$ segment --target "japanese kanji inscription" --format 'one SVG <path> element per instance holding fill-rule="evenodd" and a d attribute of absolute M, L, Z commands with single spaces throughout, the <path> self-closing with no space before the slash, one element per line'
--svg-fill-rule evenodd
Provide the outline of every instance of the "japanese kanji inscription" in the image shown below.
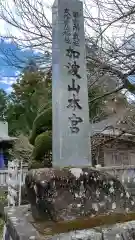
<path fill-rule="evenodd" d="M 55 0 L 53 7 L 53 19 L 52 24 L 53 28 L 52 35 L 52 76 L 52 94 L 53 116 L 53 165 L 56 166 L 84 166 L 89 165 L 90 142 L 89 139 L 89 118 L 88 95 L 87 80 L 86 75 L 85 52 L 84 22 L 83 15 L 83 3 L 79 0 Z"/>

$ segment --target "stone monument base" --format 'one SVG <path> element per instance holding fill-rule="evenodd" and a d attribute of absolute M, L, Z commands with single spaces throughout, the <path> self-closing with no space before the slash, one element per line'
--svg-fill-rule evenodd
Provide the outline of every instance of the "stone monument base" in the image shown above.
<path fill-rule="evenodd" d="M 108 214 L 114 212 L 121 213 L 125 212 L 134 211 L 135 207 L 134 201 L 128 192 L 126 191 L 121 182 L 111 175 L 108 174 L 94 168 L 45 168 L 43 169 L 31 170 L 26 177 L 26 189 L 28 200 L 31 205 L 31 209 L 34 219 L 46 221 L 50 220 L 56 222 L 75 220 L 85 217 L 95 216 L 101 214 Z"/>
<path fill-rule="evenodd" d="M 127 239 L 128 234 L 134 235 L 135 225 L 135 213 L 135 206 L 134 201 L 130 195 L 125 189 L 119 180 L 108 174 L 93 168 L 46 168 L 42 169 L 37 169 L 29 171 L 26 177 L 26 183 L 25 183 L 28 201 L 29 201 L 30 205 L 22 205 L 21 207 L 9 208 L 5 208 L 5 217 L 8 230 L 13 240 L 26 239 L 64 239 L 96 239 L 94 240 L 103 239 L 103 236 L 107 236 L 107 239 L 115 239 L 116 234 L 120 234 L 123 238 Z M 133 221 L 128 223 L 123 223 L 126 221 Z M 115 224 L 121 221 L 121 224 Z"/>
<path fill-rule="evenodd" d="M 103 226 L 99 226 L 100 224 L 97 227 L 93 228 L 86 229 L 80 230 L 75 230 L 63 232 L 62 231 L 58 233 L 54 232 L 53 234 L 50 234 L 51 230 L 59 230 L 52 227 L 54 226 L 48 224 L 48 226 L 42 222 L 35 222 L 31 215 L 30 208 L 29 204 L 24 206 L 10 208 L 6 207 L 5 210 L 5 217 L 7 228 L 7 229 L 12 240 L 57 240 L 55 239 L 64 240 L 81 240 L 79 239 L 84 240 L 82 239 L 89 240 L 106 240 L 104 239 L 112 240 L 116 239 L 127 240 L 127 239 L 134 240 L 135 238 L 135 221 L 130 221 L 122 223 L 112 224 L 107 226 L 107 223 Z M 110 216 L 111 222 L 116 221 L 120 221 L 122 222 L 124 219 L 124 214 L 117 214 Z M 135 217 L 135 214 L 127 214 L 127 217 L 125 214 L 125 220 L 130 220 L 130 218 Z M 94 217 L 90 219 L 89 220 L 89 221 L 94 223 L 95 219 Z M 104 216 L 102 216 L 102 219 L 108 223 L 107 219 L 105 220 Z M 56 225 L 58 224 L 54 223 L 52 224 Z"/>

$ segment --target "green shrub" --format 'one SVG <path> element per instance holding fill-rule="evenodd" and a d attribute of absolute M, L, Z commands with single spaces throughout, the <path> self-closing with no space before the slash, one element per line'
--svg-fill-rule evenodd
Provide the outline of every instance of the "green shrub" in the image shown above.
<path fill-rule="evenodd" d="M 32 159 L 30 163 L 29 161 L 29 165 L 28 168 L 31 169 L 35 169 L 44 168 L 44 162 L 41 162 L 41 160 L 38 160 Z"/>
<path fill-rule="evenodd" d="M 33 159 L 38 160 L 43 159 L 43 158 L 45 154 L 46 153 L 50 151 L 51 151 L 52 147 L 52 132 L 50 131 L 46 131 L 48 132 L 44 132 L 39 135 L 36 137 L 33 151 Z"/>
<path fill-rule="evenodd" d="M 43 132 L 48 131 L 46 130 L 51 130 L 52 128 L 52 108 L 49 108 L 45 110 L 35 118 L 33 125 L 33 128 L 30 136 L 29 141 L 32 145 L 34 145 L 36 137 Z"/>

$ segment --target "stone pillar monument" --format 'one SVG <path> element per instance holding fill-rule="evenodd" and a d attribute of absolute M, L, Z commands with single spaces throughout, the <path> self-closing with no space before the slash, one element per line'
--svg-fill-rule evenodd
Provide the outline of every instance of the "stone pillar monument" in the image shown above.
<path fill-rule="evenodd" d="M 52 21 L 52 66 L 53 70 L 52 89 L 53 117 L 53 167 L 58 166 L 62 167 L 69 166 L 75 167 L 80 166 L 90 166 L 91 164 L 90 154 L 89 119 L 88 97 L 87 82 L 86 72 L 85 51 L 84 25 L 83 10 L 83 5 L 81 1 L 75 0 L 56 0 L 53 6 Z"/>
<path fill-rule="evenodd" d="M 123 233 L 125 226 L 116 226 L 110 231 L 112 224 L 125 220 L 128 221 L 134 219 L 134 215 L 125 216 L 125 209 L 129 210 L 129 215 L 133 210 L 135 205 L 133 199 L 125 189 L 119 180 L 109 174 L 90 167 L 91 163 L 89 156 L 90 147 L 89 130 L 89 120 L 88 103 L 87 84 L 85 62 L 85 48 L 84 31 L 83 8 L 82 2 L 75 0 L 56 0 L 53 6 L 53 61 L 53 136 L 53 167 L 33 170 L 29 171 L 26 177 L 25 182 L 26 191 L 30 206 L 21 206 L 13 209 L 5 208 L 5 213 L 6 225 L 12 239 L 40 240 L 51 239 L 49 240 L 59 239 L 63 240 L 68 239 L 78 239 L 86 240 L 91 239 L 95 240 L 100 239 L 116 239 L 116 234 L 123 234 L 121 239 L 128 239 L 127 235 L 132 226 L 131 235 L 135 229 L 135 224 L 130 227 Z M 109 229 L 104 229 L 103 226 L 109 224 Z M 92 229 L 99 226 L 101 228 Z"/>

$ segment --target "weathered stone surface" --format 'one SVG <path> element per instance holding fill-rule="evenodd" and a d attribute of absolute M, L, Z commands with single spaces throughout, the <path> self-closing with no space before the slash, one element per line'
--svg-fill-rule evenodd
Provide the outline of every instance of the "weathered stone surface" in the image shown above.
<path fill-rule="evenodd" d="M 28 222 L 27 217 L 29 213 L 30 206 L 28 205 L 23 205 L 19 207 L 7 207 L 3 210 L 5 210 L 5 219 L 8 231 L 10 235 L 13 240 L 39 240 L 41 239 L 39 234 L 29 221 Z"/>
<path fill-rule="evenodd" d="M 51 240 L 57 240 L 55 239 L 64 240 L 134 240 L 135 238 L 135 221 L 131 221 L 133 222 L 129 222 L 122 224 L 118 224 L 107 227 L 109 228 L 105 227 L 92 229 L 87 230 L 75 231 L 67 233 L 62 233 L 56 236 L 52 236 Z"/>
<path fill-rule="evenodd" d="M 134 240 L 135 238 L 135 221 L 127 222 L 122 224 L 118 224 L 107 226 L 103 226 L 86 230 L 87 229 L 76 231 L 70 231 L 66 233 L 63 233 L 51 235 L 43 234 L 39 234 L 35 227 L 33 226 L 33 222 L 28 219 L 30 219 L 28 215 L 30 214 L 28 205 L 26 206 L 27 205 L 23 206 L 10 208 L 5 208 L 5 213 L 6 221 L 9 233 L 13 240 L 66 240 L 118 240 Z M 45 232 L 44 230 L 48 231 L 47 230 L 47 229 L 43 229 L 43 232 Z"/>
<path fill-rule="evenodd" d="M 34 218 L 38 218 L 48 220 L 50 219 L 54 221 L 69 220 L 77 219 L 83 216 L 88 216 L 97 215 L 102 213 L 117 212 L 129 211 L 134 209 L 134 202 L 130 195 L 124 188 L 120 181 L 110 175 L 106 173 L 101 172 L 93 168 L 82 168 L 47 169 L 43 169 L 31 170 L 28 174 L 26 178 L 26 186 L 28 197 L 29 202 L 30 202 L 33 215 Z"/>
<path fill-rule="evenodd" d="M 53 166 L 67 167 L 70 166 L 87 166 L 92 165 L 91 158 L 89 131 L 89 114 L 88 99 L 87 74 L 85 60 L 85 44 L 84 29 L 83 6 L 83 2 L 79 0 L 56 0 L 53 5 L 52 12 L 52 101 L 53 123 L 53 139 L 52 144 Z M 75 97 L 79 106 L 78 108 L 75 103 L 70 104 L 71 99 Z M 72 51 L 79 54 L 77 58 L 73 56 Z M 75 21 L 78 29 L 75 32 L 74 26 Z M 74 89 L 79 87 L 78 92 Z M 72 54 L 67 54 L 68 51 Z M 74 42 L 78 39 L 76 43 Z"/>

